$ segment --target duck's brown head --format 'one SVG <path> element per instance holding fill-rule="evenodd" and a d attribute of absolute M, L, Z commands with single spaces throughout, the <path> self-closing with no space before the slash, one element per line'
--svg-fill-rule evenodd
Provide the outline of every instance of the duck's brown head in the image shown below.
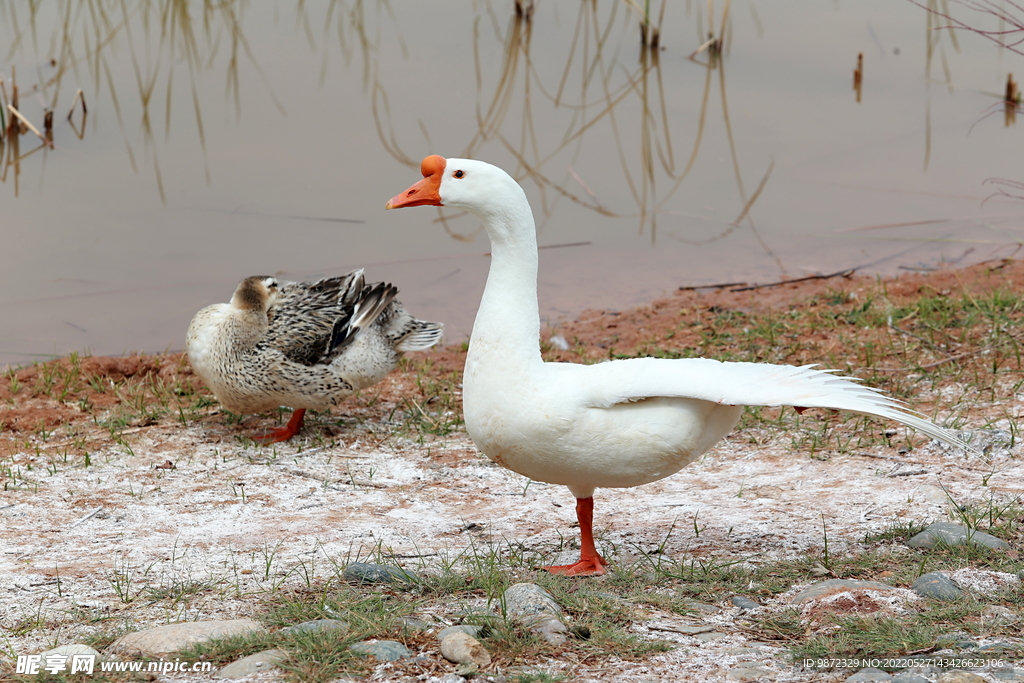
<path fill-rule="evenodd" d="M 278 298 L 279 286 L 278 281 L 273 276 L 252 276 L 243 280 L 237 288 L 232 298 L 231 303 L 234 307 L 240 310 L 266 313 L 274 304 Z"/>

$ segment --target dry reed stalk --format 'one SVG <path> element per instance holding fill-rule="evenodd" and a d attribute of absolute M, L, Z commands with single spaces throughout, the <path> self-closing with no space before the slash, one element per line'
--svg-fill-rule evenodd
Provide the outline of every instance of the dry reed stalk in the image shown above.
<path fill-rule="evenodd" d="M 10 103 L 7 108 L 10 113 L 15 117 L 32 132 L 36 135 L 47 145 L 51 148 L 53 148 L 53 143 L 49 140 L 27 119 Z"/>
<path fill-rule="evenodd" d="M 84 96 L 83 90 L 79 88 L 76 93 L 66 119 L 70 120 L 75 110 L 76 105 L 81 101 L 83 115 L 87 114 L 87 108 Z"/>
<path fill-rule="evenodd" d="M 11 79 L 11 96 L 8 104 L 8 108 L 13 107 L 17 109 L 19 104 L 18 91 L 16 80 L 16 67 L 12 65 L 11 70 L 12 74 Z M 12 135 L 21 135 L 20 125 L 16 124 L 15 119 L 13 118 L 8 121 L 8 132 Z"/>
<path fill-rule="evenodd" d="M 863 53 L 859 53 L 857 59 L 857 65 L 854 72 L 854 80 L 853 87 L 856 93 L 856 101 L 861 103 L 863 71 Z"/>

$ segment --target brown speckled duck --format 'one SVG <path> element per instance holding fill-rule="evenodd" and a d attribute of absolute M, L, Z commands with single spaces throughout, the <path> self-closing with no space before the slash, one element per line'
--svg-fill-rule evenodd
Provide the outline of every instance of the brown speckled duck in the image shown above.
<path fill-rule="evenodd" d="M 300 431 L 306 409 L 327 410 L 357 390 L 374 385 L 387 375 L 405 352 L 429 348 L 440 340 L 443 324 L 414 319 L 394 298 L 399 290 L 387 283 L 365 284 L 362 269 L 346 275 L 310 283 L 279 282 L 270 276 L 253 276 L 241 281 L 230 302 L 211 305 L 198 312 L 189 327 L 185 349 L 192 366 L 225 408 L 237 413 L 255 413 L 287 405 L 295 410 L 286 427 L 256 438 L 265 441 L 286 441 Z"/>

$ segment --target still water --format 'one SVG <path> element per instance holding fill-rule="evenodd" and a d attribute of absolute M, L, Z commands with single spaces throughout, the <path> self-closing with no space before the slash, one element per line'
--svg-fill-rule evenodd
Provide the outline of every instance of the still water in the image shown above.
<path fill-rule="evenodd" d="M 660 48 L 641 50 L 638 10 L 624 0 L 537 1 L 529 21 L 516 16 L 513 0 L 270 2 L 157 0 L 0 2 L 0 74 L 5 105 L 17 80 L 20 111 L 40 129 L 46 107 L 55 110 L 52 150 L 31 132 L 4 139 L 0 167 L 0 367 L 80 350 L 99 354 L 180 349 L 190 316 L 203 305 L 228 299 L 239 279 L 255 273 L 305 280 L 364 267 L 370 280 L 391 280 L 416 316 L 446 322 L 449 342 L 467 337 L 488 264 L 486 238 L 473 218 L 430 209 L 384 212 L 385 201 L 418 179 L 418 161 L 427 154 L 480 157 L 519 177 L 539 218 L 542 311 L 550 323 L 588 308 L 614 309 L 645 301 L 682 285 L 771 281 L 856 267 L 879 273 L 1010 256 L 1024 237 L 1024 201 L 996 195 L 989 178 L 1024 180 L 1020 133 L 999 101 L 1009 72 L 1024 72 L 1024 59 L 972 32 L 942 29 L 948 23 L 907 0 L 858 0 L 854 2 L 668 1 L 660 20 Z M 934 6 L 981 28 L 1001 28 L 992 17 L 956 4 Z M 720 58 L 702 46 L 711 32 L 725 40 Z M 79 88 L 89 109 L 65 119 Z M 862 90 L 852 88 L 858 53 L 863 55 Z"/>

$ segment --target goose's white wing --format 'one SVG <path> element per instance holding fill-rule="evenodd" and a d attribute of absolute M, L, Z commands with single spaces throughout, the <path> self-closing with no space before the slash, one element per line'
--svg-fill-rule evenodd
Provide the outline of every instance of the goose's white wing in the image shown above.
<path fill-rule="evenodd" d="M 936 425 L 903 407 L 900 402 L 858 382 L 809 365 L 795 366 L 719 361 L 711 359 L 664 359 L 640 358 L 583 366 L 576 379 L 582 379 L 581 388 L 586 394 L 580 398 L 590 407 L 607 408 L 613 405 L 656 397 L 678 397 L 699 399 L 726 405 L 744 405 L 814 407 L 836 409 L 891 419 L 912 427 L 948 444 L 974 451 L 953 433 Z"/>

